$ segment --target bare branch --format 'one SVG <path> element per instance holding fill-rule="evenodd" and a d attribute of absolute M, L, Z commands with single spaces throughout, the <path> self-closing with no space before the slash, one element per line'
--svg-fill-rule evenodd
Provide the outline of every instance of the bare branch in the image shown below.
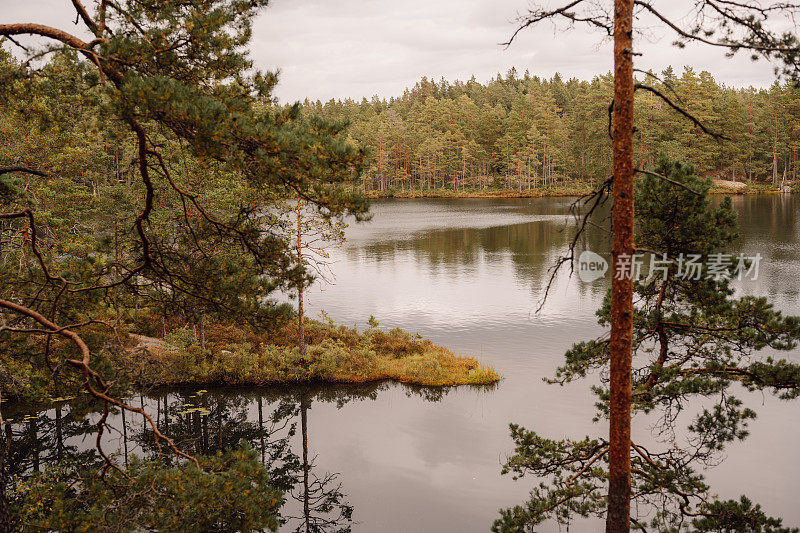
<path fill-rule="evenodd" d="M 587 0 L 574 0 L 574 1 L 559 8 L 550 10 L 540 9 L 530 10 L 528 15 L 519 17 L 517 21 L 519 25 L 508 40 L 500 44 L 506 47 L 510 46 L 517 36 L 521 31 L 544 20 L 561 17 L 569 20 L 571 24 L 578 23 L 585 23 L 605 31 L 609 37 L 613 33 L 612 22 L 606 14 L 585 15 L 581 15 L 571 10 Z"/>
<path fill-rule="evenodd" d="M 609 191 L 613 183 L 613 179 L 609 178 L 591 193 L 580 197 L 571 205 L 570 210 L 578 219 L 579 215 L 578 209 L 582 205 L 592 204 L 587 212 L 580 216 L 580 221 L 578 225 L 578 229 L 569 245 L 567 253 L 559 257 L 554 265 L 549 269 L 550 275 L 543 295 L 536 310 L 537 314 L 544 306 L 555 278 L 561 268 L 565 263 L 569 263 L 570 267 L 570 276 L 573 272 L 574 254 L 578 241 L 585 231 L 587 226 L 592 224 L 589 220 L 597 209 L 604 204 L 608 197 L 606 193 Z"/>
<path fill-rule="evenodd" d="M 636 82 L 635 89 L 645 90 L 656 95 L 676 111 L 688 119 L 705 133 L 719 142 L 723 140 L 730 140 L 730 138 L 710 130 L 698 119 L 671 101 L 671 100 L 658 90 L 650 86 Z"/>
<path fill-rule="evenodd" d="M 92 31 L 92 33 L 99 37 L 100 33 L 98 26 L 88 13 L 83 5 L 80 0 L 72 0 L 72 3 L 78 14 L 83 21 L 86 26 Z"/>

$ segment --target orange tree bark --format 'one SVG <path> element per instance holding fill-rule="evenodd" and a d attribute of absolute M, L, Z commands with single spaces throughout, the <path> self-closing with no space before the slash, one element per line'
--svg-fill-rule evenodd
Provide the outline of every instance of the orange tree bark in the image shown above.
<path fill-rule="evenodd" d="M 633 0 L 615 0 L 614 25 L 614 67 L 615 75 L 613 153 L 613 215 L 611 332 L 610 347 L 610 419 L 609 488 L 606 533 L 629 532 L 630 520 L 630 442 L 631 404 L 632 302 L 632 280 L 630 276 L 618 276 L 620 257 L 626 255 L 630 258 L 633 253 L 634 203 L 632 148 L 633 140 L 633 101 L 634 97 L 632 31 Z"/>

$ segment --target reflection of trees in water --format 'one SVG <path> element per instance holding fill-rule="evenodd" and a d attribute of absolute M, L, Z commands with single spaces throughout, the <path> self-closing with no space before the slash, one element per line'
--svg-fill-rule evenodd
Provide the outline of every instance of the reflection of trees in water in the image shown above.
<path fill-rule="evenodd" d="M 301 419 L 302 453 L 302 461 L 301 465 L 302 483 L 290 493 L 293 498 L 302 505 L 302 516 L 294 517 L 288 517 L 288 524 L 295 525 L 294 531 L 307 533 L 328 532 L 339 532 L 343 533 L 351 531 L 353 508 L 346 500 L 346 496 L 342 491 L 342 485 L 338 480 L 340 474 L 325 472 L 320 474 L 314 470 L 313 460 L 309 456 L 309 440 L 308 411 L 311 407 L 312 399 L 310 391 L 302 391 L 300 395 L 299 407 Z"/>
<path fill-rule="evenodd" d="M 763 256 L 758 280 L 743 280 L 744 288 L 749 293 L 766 296 L 777 301 L 782 306 L 790 303 L 796 305 L 800 298 L 800 291 L 794 281 L 800 273 L 797 240 L 800 222 L 798 215 L 798 202 L 795 195 L 777 194 L 747 195 L 733 197 L 733 206 L 738 215 L 740 237 L 734 244 L 734 252 L 743 251 L 749 254 L 759 253 Z"/>
<path fill-rule="evenodd" d="M 380 390 L 387 388 L 387 384 L 379 383 L 345 388 L 337 387 L 310 387 L 297 389 L 293 395 L 299 406 L 301 425 L 302 452 L 301 461 L 301 479 L 290 494 L 302 507 L 302 516 L 289 516 L 287 524 L 297 533 L 319 533 L 326 532 L 345 533 L 351 531 L 353 508 L 346 500 L 338 473 L 320 472 L 315 469 L 311 449 L 308 412 L 312 407 L 314 400 L 323 403 L 335 403 L 338 409 L 352 401 L 359 400 L 375 400 Z M 422 387 L 403 386 L 408 396 L 418 396 L 426 401 L 440 401 L 449 389 Z"/>
<path fill-rule="evenodd" d="M 353 507 L 347 500 L 339 473 L 319 471 L 314 464 L 312 429 L 309 425 L 308 414 L 314 403 L 333 403 L 340 409 L 350 402 L 376 399 L 380 391 L 391 386 L 385 382 L 364 385 L 341 387 L 316 386 L 243 390 L 224 390 L 196 393 L 185 390 L 155 392 L 130 400 L 144 406 L 154 419 L 160 431 L 171 437 L 182 451 L 198 455 L 209 455 L 245 443 L 260 453 L 261 460 L 270 473 L 271 484 L 298 503 L 299 511 L 285 510 L 283 519 L 288 530 L 300 532 L 348 532 L 352 525 Z M 101 464 L 94 446 L 96 427 L 81 409 L 73 411 L 69 405 L 60 405 L 55 408 L 30 415 L 17 414 L 3 428 L 9 447 L 9 477 L 18 479 L 65 461 L 81 465 Z M 159 452 L 151 427 L 143 421 L 118 412 L 109 417 L 109 434 L 114 435 L 117 451 L 104 442 L 104 449 L 122 454 L 155 455 Z M 439 401 L 448 390 L 403 386 L 408 395 L 418 396 L 427 401 Z M 292 447 L 298 428 L 301 436 L 300 448 L 295 452 Z M 174 454 L 163 454 L 164 462 L 176 461 Z"/>
<path fill-rule="evenodd" d="M 549 276 L 549 270 L 561 254 L 565 254 L 576 232 L 575 219 L 567 214 L 565 208 L 560 207 L 561 216 L 554 219 L 520 223 L 482 228 L 457 228 L 420 231 L 410 236 L 394 238 L 390 235 L 385 239 L 360 243 L 351 243 L 346 249 L 348 259 L 355 262 L 365 260 L 376 263 L 390 263 L 411 253 L 417 263 L 426 264 L 433 268 L 458 266 L 467 267 L 509 258 L 517 277 L 538 291 Z M 578 246 L 579 250 L 589 249 L 601 253 L 609 249 L 608 234 L 603 228 L 608 226 L 607 210 L 601 208 L 593 218 L 593 222 L 582 235 Z"/>
<path fill-rule="evenodd" d="M 347 251 L 351 259 L 362 257 L 377 263 L 393 261 L 397 255 L 412 253 L 417 261 L 428 263 L 432 266 L 449 265 L 469 266 L 475 264 L 483 257 L 508 253 L 514 261 L 531 267 L 543 262 L 544 257 L 549 256 L 552 250 L 566 246 L 568 237 L 565 225 L 547 221 L 543 221 L 485 228 L 461 228 L 429 230 L 418 232 L 406 238 L 371 241 L 358 246 L 349 246 Z"/>
<path fill-rule="evenodd" d="M 796 196 L 783 194 L 770 194 L 768 195 L 745 195 L 732 197 L 733 207 L 737 211 L 740 227 L 740 233 L 744 242 L 755 241 L 765 241 L 775 244 L 793 244 L 796 239 L 798 220 L 798 206 Z"/>
<path fill-rule="evenodd" d="M 506 200 L 479 200 L 480 205 L 491 205 L 486 209 L 475 209 L 475 203 L 443 201 L 440 205 L 433 201 L 427 201 L 428 211 L 451 210 L 462 204 L 464 219 L 473 216 L 485 220 L 489 212 L 495 210 L 499 225 L 493 227 L 428 229 L 405 235 L 386 234 L 382 240 L 352 241 L 345 250 L 350 261 L 365 260 L 376 263 L 388 263 L 410 255 L 419 263 L 435 268 L 446 266 L 473 266 L 496 257 L 509 258 L 518 278 L 529 283 L 536 293 L 545 281 L 556 258 L 565 251 L 576 229 L 568 213 L 570 200 L 545 199 L 528 204 Z M 740 237 L 731 251 L 759 252 L 773 264 L 764 265 L 764 271 L 770 273 L 757 281 L 755 292 L 775 298 L 798 300 L 800 291 L 786 281 L 800 274 L 793 270 L 798 263 L 797 239 L 800 223 L 796 195 L 767 195 L 742 195 L 733 197 L 733 205 L 739 215 Z M 610 249 L 606 230 L 591 225 L 581 239 L 577 250 L 587 249 L 602 253 Z M 520 223 L 502 223 L 506 214 L 541 216 L 556 215 L 553 219 Z M 607 206 L 596 214 L 592 223 L 604 228 L 609 227 Z M 577 284 L 578 295 L 603 290 L 601 284 Z M 722 199 L 722 195 L 713 197 L 716 203 Z M 402 228 L 402 218 L 397 225 Z"/>
<path fill-rule="evenodd" d="M 292 399 L 299 407 L 302 447 L 300 469 L 301 478 L 290 494 L 302 507 L 302 516 L 287 516 L 288 524 L 296 533 L 316 533 L 327 532 L 344 533 L 351 531 L 353 507 L 347 502 L 338 473 L 320 472 L 314 468 L 314 458 L 312 454 L 311 435 L 308 418 L 308 412 L 312 407 L 314 401 L 322 403 L 333 403 L 340 409 L 350 402 L 377 399 L 378 392 L 388 387 L 387 383 L 379 383 L 350 387 L 309 387 L 296 389 L 292 395 Z M 417 396 L 426 401 L 440 401 L 450 389 L 413 386 L 402 386 L 408 396 Z"/>
<path fill-rule="evenodd" d="M 8 478 L 12 478 L 43 470 L 54 463 L 64 461 L 87 465 L 99 463 L 99 457 L 93 447 L 88 449 L 79 442 L 84 436 L 96 434 L 97 429 L 90 421 L 80 415 L 76 416 L 67 405 L 60 404 L 50 410 L 33 414 L 10 413 L 2 429 L 7 447 L 6 465 Z M 86 440 L 94 441 L 93 436 Z"/>
<path fill-rule="evenodd" d="M 294 486 L 297 471 L 299 464 L 298 456 L 292 452 L 290 441 L 297 430 L 293 419 L 298 407 L 289 399 L 252 394 L 212 393 L 196 393 L 183 390 L 154 393 L 142 398 L 140 403 L 154 407 L 154 418 L 160 431 L 169 436 L 183 452 L 195 455 L 211 455 L 229 448 L 235 448 L 244 443 L 259 452 L 262 463 L 268 468 L 272 485 L 285 491 Z M 119 431 L 124 435 L 128 435 L 125 446 L 130 439 L 132 449 L 138 448 L 148 455 L 158 454 L 159 450 L 150 427 L 135 420 L 130 422 L 130 427 L 123 426 Z M 164 461 L 175 461 L 176 457 L 170 454 L 165 456 Z M 114 419 L 113 424 L 122 424 L 122 419 Z"/>
<path fill-rule="evenodd" d="M 174 439 L 180 448 L 190 453 L 206 455 L 245 443 L 260 452 L 261 461 L 269 470 L 271 483 L 299 503 L 299 511 L 284 510 L 282 518 L 286 528 L 299 532 L 350 531 L 353 511 L 342 489 L 338 473 L 318 472 L 309 453 L 308 411 L 317 395 L 309 387 L 283 391 L 219 391 L 201 394 L 184 392 L 166 393 L 155 398 L 159 428 Z M 376 390 L 355 391 L 351 394 L 339 394 L 330 399 L 343 405 L 349 401 L 372 396 Z M 150 453 L 155 453 L 153 434 L 145 428 L 137 434 L 139 445 Z M 299 426 L 302 446 L 297 453 L 291 447 Z"/>

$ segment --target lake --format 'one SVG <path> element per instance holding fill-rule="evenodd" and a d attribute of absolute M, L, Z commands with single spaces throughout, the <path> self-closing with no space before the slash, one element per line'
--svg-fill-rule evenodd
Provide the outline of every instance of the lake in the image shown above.
<path fill-rule="evenodd" d="M 385 328 L 399 327 L 420 334 L 459 353 L 471 355 L 496 368 L 505 378 L 494 388 L 457 388 L 436 391 L 389 384 L 350 387 L 160 392 L 130 399 L 149 408 L 163 430 L 199 453 L 248 439 L 295 497 L 302 498 L 298 472 L 308 471 L 321 498 L 327 498 L 339 511 L 317 519 L 343 523 L 351 511 L 356 532 L 442 531 L 451 532 L 487 531 L 500 508 L 522 503 L 536 480 L 500 476 L 501 463 L 513 450 L 507 425 L 513 421 L 554 439 L 607 433 L 605 424 L 590 422 L 594 412 L 589 379 L 559 387 L 541 381 L 551 375 L 572 343 L 600 334 L 594 315 L 608 286 L 608 276 L 590 283 L 564 275 L 557 277 L 541 310 L 537 312 L 552 264 L 564 252 L 573 232 L 569 198 L 537 199 L 444 199 L 375 201 L 371 222 L 350 225 L 344 246 L 331 250 L 333 282 L 310 290 L 306 302 L 309 317 L 324 313 L 336 322 L 363 328 L 371 315 Z M 707 474 L 713 488 L 721 497 L 737 497 L 742 491 L 762 505 L 767 513 L 784 517 L 786 525 L 800 525 L 800 464 L 796 452 L 800 428 L 800 405 L 759 394 L 742 395 L 759 414 L 747 441 L 729 447 L 725 461 Z M 800 314 L 800 220 L 797 199 L 785 195 L 735 196 L 741 237 L 735 250 L 763 256 L 758 280 L 744 280 L 736 286 L 741 293 L 769 296 L 785 313 Z M 20 468 L 40 468 L 52 458 L 92 448 L 94 437 L 81 434 L 94 415 L 84 419 L 65 405 L 13 423 L 14 452 Z M 141 419 L 128 413 L 125 422 L 118 413 L 111 418 L 114 430 L 104 440 L 107 449 L 139 454 L 152 450 L 152 438 Z M 602 229 L 592 228 L 579 245 L 608 257 L 609 237 Z M 290 497 L 285 532 L 302 526 L 302 507 Z M 636 421 L 633 438 L 648 438 L 647 421 Z M 593 531 L 597 522 L 577 522 L 571 531 Z M 558 531 L 553 523 L 540 530 Z M 797 349 L 785 357 L 799 358 Z M 334 523 L 322 527 L 335 532 Z"/>

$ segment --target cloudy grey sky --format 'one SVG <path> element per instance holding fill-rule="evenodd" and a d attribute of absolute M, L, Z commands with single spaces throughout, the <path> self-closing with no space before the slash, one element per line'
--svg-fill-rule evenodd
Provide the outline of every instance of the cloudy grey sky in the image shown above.
<path fill-rule="evenodd" d="M 527 69 L 533 74 L 549 77 L 558 71 L 562 76 L 586 79 L 611 70 L 610 43 L 604 42 L 602 34 L 580 27 L 567 33 L 559 32 L 550 24 L 527 30 L 508 48 L 498 45 L 512 34 L 517 14 L 526 11 L 528 0 L 275 0 L 259 17 L 255 26 L 252 53 L 257 66 L 262 69 L 281 69 L 281 79 L 276 94 L 282 102 L 304 99 L 354 98 L 398 95 L 422 77 L 466 80 L 472 75 L 482 82 L 514 66 L 521 73 Z M 671 45 L 672 36 L 654 27 L 637 40 L 637 49 L 645 54 L 637 59 L 639 68 L 662 69 L 670 64 L 680 70 L 686 64 L 712 72 L 718 80 L 730 85 L 768 86 L 773 80 L 772 68 L 762 61 L 754 64 L 745 58 L 726 59 L 721 51 L 704 47 L 690 47 L 681 51 Z M 74 16 L 69 0 L 0 0 L 0 20 L 4 22 L 40 21 L 69 30 Z M 662 0 L 655 2 L 675 16 L 688 15 L 689 0 Z M 545 4 L 557 5 L 557 0 L 544 0 Z"/>

